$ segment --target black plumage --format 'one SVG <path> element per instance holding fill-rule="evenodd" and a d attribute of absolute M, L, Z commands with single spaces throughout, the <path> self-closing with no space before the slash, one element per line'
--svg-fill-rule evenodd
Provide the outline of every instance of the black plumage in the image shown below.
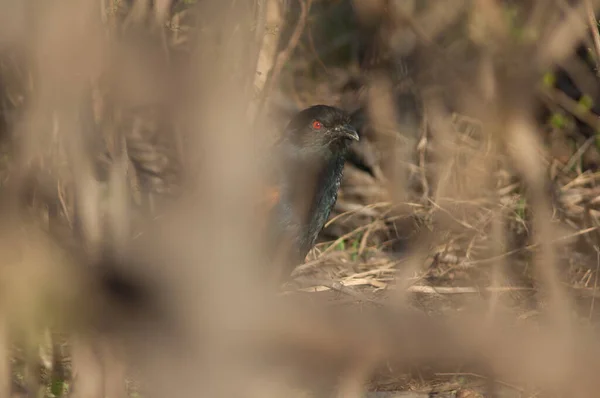
<path fill-rule="evenodd" d="M 286 242 L 284 260 L 289 265 L 296 265 L 302 261 L 316 242 L 318 234 L 323 228 L 337 199 L 338 190 L 341 183 L 345 159 L 351 142 L 360 140 L 357 131 L 350 123 L 350 117 L 344 110 L 324 105 L 316 105 L 301 111 L 292 118 L 274 148 L 278 162 L 273 180 L 277 197 L 270 214 L 269 232 L 271 245 L 279 247 Z"/>

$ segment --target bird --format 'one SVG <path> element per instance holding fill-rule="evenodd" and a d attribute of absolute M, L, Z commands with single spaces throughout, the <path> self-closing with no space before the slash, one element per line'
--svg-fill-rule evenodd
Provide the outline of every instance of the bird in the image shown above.
<path fill-rule="evenodd" d="M 324 227 L 337 200 L 339 188 L 342 180 L 345 161 L 352 143 L 360 141 L 359 133 L 351 123 L 351 115 L 342 109 L 326 105 L 314 105 L 295 113 L 272 148 L 273 160 L 268 179 L 269 183 L 266 188 L 266 195 L 268 204 L 267 223 L 267 242 L 271 258 L 281 262 L 282 272 L 290 275 L 294 267 L 304 261 L 307 254 L 315 245 L 318 235 Z"/>
<path fill-rule="evenodd" d="M 270 145 L 265 161 L 265 183 L 261 190 L 262 202 L 256 207 L 261 223 L 256 229 L 260 239 L 265 244 L 266 264 L 276 266 L 255 270 L 262 276 L 264 271 L 278 283 L 291 279 L 293 269 L 304 261 L 309 251 L 313 248 L 335 205 L 342 180 L 345 163 L 352 144 L 360 141 L 359 131 L 354 127 L 351 114 L 339 108 L 326 105 L 315 105 L 293 113 L 274 144 Z M 117 261 L 107 260 L 101 268 L 101 279 L 106 294 L 119 300 L 131 301 L 153 289 L 141 276 L 132 275 L 122 270 Z"/>

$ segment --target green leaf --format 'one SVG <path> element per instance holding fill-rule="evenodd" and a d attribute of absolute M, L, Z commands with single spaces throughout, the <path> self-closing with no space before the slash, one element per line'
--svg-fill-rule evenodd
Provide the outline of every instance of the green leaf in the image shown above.
<path fill-rule="evenodd" d="M 584 95 L 586 94 L 582 95 L 578 102 L 581 108 L 587 112 L 588 111 L 592 108 L 593 104 L 593 99 L 588 95 Z"/>
<path fill-rule="evenodd" d="M 522 197 L 521 197 L 517 203 L 516 213 L 518 217 L 522 220 L 525 220 L 525 212 L 527 205 L 526 199 Z"/>
<path fill-rule="evenodd" d="M 560 129 L 566 127 L 567 123 L 566 117 L 563 114 L 559 113 L 553 113 L 550 119 L 550 124 L 554 127 Z"/>
<path fill-rule="evenodd" d="M 50 390 L 51 394 L 55 397 L 61 397 L 65 395 L 68 391 L 68 384 L 64 380 L 54 379 L 51 383 Z"/>
<path fill-rule="evenodd" d="M 543 77 L 543 80 L 544 86 L 549 87 L 549 88 L 554 87 L 554 86 L 556 82 L 556 77 L 554 73 L 552 72 L 546 72 Z"/>
<path fill-rule="evenodd" d="M 354 261 L 356 260 L 358 256 L 359 244 L 359 239 L 355 239 L 352 243 L 352 249 L 351 260 Z"/>

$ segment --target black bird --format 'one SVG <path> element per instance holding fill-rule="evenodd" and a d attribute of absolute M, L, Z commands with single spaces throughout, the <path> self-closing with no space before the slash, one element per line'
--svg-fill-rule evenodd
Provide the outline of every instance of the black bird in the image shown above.
<path fill-rule="evenodd" d="M 346 156 L 351 143 L 359 140 L 359 135 L 351 123 L 350 115 L 341 109 L 324 105 L 315 105 L 299 112 L 292 118 L 274 147 L 277 165 L 273 169 L 270 191 L 270 205 L 268 231 L 271 252 L 278 255 L 277 259 L 286 263 L 287 268 L 302 262 L 315 243 L 319 233 L 323 228 L 337 199 Z"/>

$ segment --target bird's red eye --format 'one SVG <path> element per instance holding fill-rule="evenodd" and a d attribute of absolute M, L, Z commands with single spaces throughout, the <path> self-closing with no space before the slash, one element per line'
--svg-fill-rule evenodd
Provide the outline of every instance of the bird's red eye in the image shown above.
<path fill-rule="evenodd" d="M 312 123 L 312 125 L 313 129 L 318 130 L 319 130 L 323 127 L 322 123 L 317 120 L 314 120 Z"/>

